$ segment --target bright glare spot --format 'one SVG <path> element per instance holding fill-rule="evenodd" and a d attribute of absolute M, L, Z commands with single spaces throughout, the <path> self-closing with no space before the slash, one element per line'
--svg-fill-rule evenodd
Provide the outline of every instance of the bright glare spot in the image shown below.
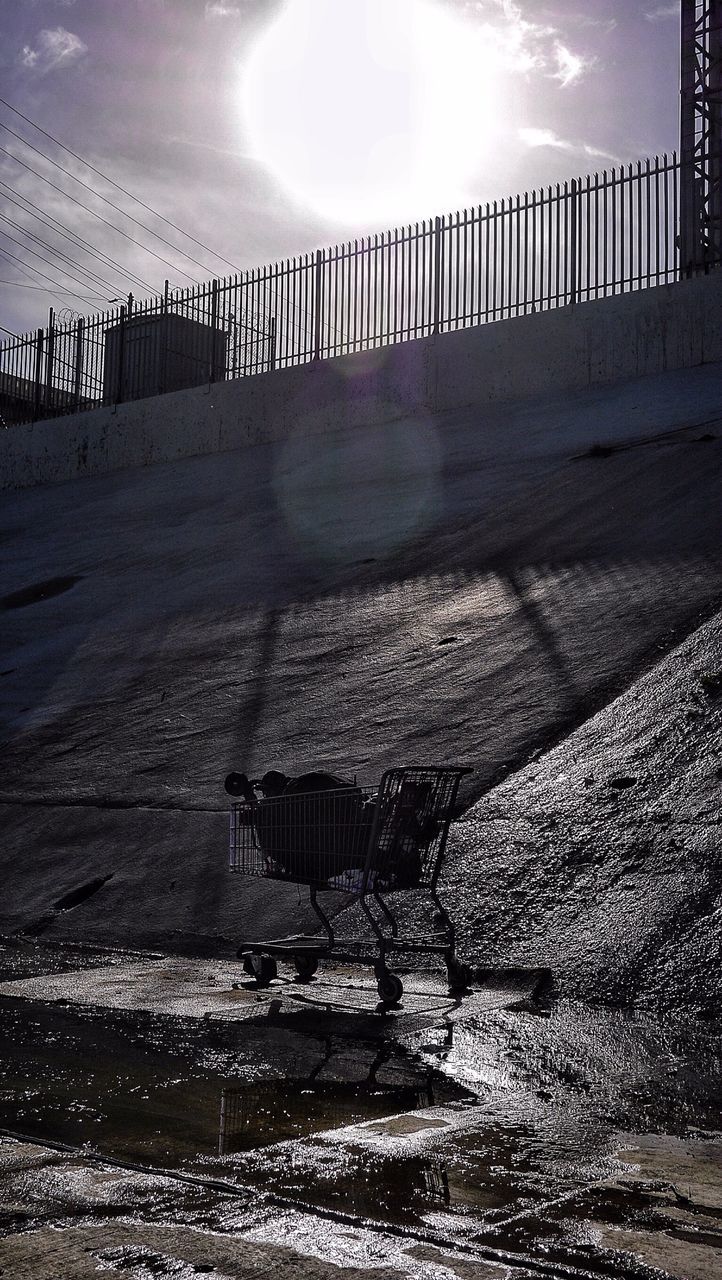
<path fill-rule="evenodd" d="M 274 480 L 275 497 L 299 552 L 316 561 L 350 563 L 364 557 L 382 557 L 393 553 L 438 520 L 441 504 L 441 445 L 433 424 L 418 418 L 383 422 L 383 426 L 324 438 L 324 449 L 319 449 L 319 437 L 307 430 L 316 416 L 310 414 L 309 423 L 301 422 L 296 433 L 285 441 L 276 458 Z M 375 400 L 371 408 L 384 421 L 384 406 Z M 388 414 L 393 415 L 396 407 L 389 405 Z"/>
<path fill-rule="evenodd" d="M 270 168 L 294 198 L 330 219 L 358 225 L 416 219 L 457 206 L 466 180 L 488 153 L 494 130 L 500 54 L 480 32 L 431 0 L 286 0 L 285 6 L 256 43 L 242 72 L 241 105 L 254 156 Z"/>

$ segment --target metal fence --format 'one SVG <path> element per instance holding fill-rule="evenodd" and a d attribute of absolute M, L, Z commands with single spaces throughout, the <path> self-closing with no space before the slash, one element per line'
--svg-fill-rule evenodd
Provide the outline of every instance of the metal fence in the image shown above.
<path fill-rule="evenodd" d="M 51 314 L 49 328 L 5 342 L 0 351 L 0 411 L 7 422 L 29 421 L 309 362 L 673 282 L 680 277 L 678 237 L 680 165 L 674 153 L 362 238 L 190 289 L 166 291 L 163 296 L 95 316 L 58 325 Z"/>

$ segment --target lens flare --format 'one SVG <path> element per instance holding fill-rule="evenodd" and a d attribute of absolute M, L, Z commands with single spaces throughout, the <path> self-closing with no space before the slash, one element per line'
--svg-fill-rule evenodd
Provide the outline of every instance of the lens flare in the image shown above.
<path fill-rule="evenodd" d="M 320 438 L 304 431 L 304 425 L 279 449 L 274 482 L 276 498 L 290 533 L 301 555 L 324 562 L 350 563 L 368 557 L 381 558 L 394 552 L 426 529 L 439 517 L 441 504 L 441 446 L 433 424 L 418 418 L 408 418 L 371 428 Z"/>

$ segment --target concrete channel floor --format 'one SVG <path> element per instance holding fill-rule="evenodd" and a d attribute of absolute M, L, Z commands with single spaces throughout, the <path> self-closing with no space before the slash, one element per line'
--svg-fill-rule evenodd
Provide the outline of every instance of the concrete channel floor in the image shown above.
<path fill-rule="evenodd" d="M 14 938 L 3 945 L 0 1177 L 0 1274 L 18 1280 L 77 1280 L 109 1274 L 136 1277 L 210 1275 L 219 1280 L 291 1272 L 300 1276 L 505 1277 L 672 1276 L 711 1280 L 722 1264 L 722 1142 L 714 1127 L 719 1105 L 719 1043 L 698 1030 L 547 998 L 541 973 L 532 970 L 484 977 L 463 998 L 450 997 L 440 977 L 408 973 L 402 1006 L 380 1013 L 370 971 L 338 965 L 301 984 L 289 969 L 260 991 L 234 963 L 95 951 L 66 949 Z"/>

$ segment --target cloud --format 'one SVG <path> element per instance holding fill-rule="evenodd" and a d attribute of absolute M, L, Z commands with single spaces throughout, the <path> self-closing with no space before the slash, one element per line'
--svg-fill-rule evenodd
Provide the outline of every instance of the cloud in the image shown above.
<path fill-rule="evenodd" d="M 605 35 L 609 34 L 617 28 L 618 24 L 617 19 L 613 17 L 607 18 L 597 18 L 587 14 L 575 13 L 566 15 L 566 21 L 578 27 L 596 29 Z"/>
<path fill-rule="evenodd" d="M 24 46 L 20 58 L 21 65 L 43 74 L 57 67 L 67 66 L 76 61 L 87 52 L 87 47 L 78 36 L 62 27 L 51 29 L 44 29 L 39 32 L 34 48 L 28 45 Z"/>
<path fill-rule="evenodd" d="M 175 144 L 211 152 L 215 154 L 226 156 L 241 160 L 254 162 L 254 158 L 246 152 L 220 147 L 208 142 L 200 140 L 188 138 L 178 135 L 168 135 L 166 141 L 170 144 Z"/>
<path fill-rule="evenodd" d="M 568 141 L 562 139 L 551 130 L 544 128 L 527 127 L 519 129 L 519 135 L 524 144 L 530 148 L 551 147 L 566 150 L 573 150 L 572 144 Z"/>
<path fill-rule="evenodd" d="M 532 20 L 526 16 L 522 6 L 515 0 L 465 0 L 464 9 L 480 21 L 484 37 L 495 50 L 497 58 L 506 69 L 521 74 L 536 72 L 559 81 L 562 88 L 574 83 L 593 66 L 594 60 L 574 52 L 561 42 L 559 29 L 552 25 Z M 599 25 L 611 30 L 609 24 L 591 20 L 586 25 Z"/>
<path fill-rule="evenodd" d="M 610 153 L 583 142 L 575 142 L 559 137 L 552 129 L 535 127 L 523 127 L 518 130 L 520 139 L 528 148 L 548 147 L 583 156 L 600 158 L 608 160 L 613 163 L 619 163 L 619 158 Z"/>
<path fill-rule="evenodd" d="M 678 0 L 676 2 L 659 5 L 653 9 L 645 12 L 645 17 L 648 21 L 653 22 L 670 18 L 678 18 L 680 13 L 680 4 Z"/>
<path fill-rule="evenodd" d="M 241 11 L 239 5 L 229 2 L 229 0 L 207 0 L 205 7 L 205 15 L 206 19 L 210 19 L 230 17 L 236 17 L 240 15 Z"/>
<path fill-rule="evenodd" d="M 555 46 L 555 57 L 557 68 L 551 78 L 558 80 L 563 88 L 577 81 L 591 65 L 591 60 L 587 60 L 583 56 L 575 54 L 565 46 L 558 42 Z"/>

